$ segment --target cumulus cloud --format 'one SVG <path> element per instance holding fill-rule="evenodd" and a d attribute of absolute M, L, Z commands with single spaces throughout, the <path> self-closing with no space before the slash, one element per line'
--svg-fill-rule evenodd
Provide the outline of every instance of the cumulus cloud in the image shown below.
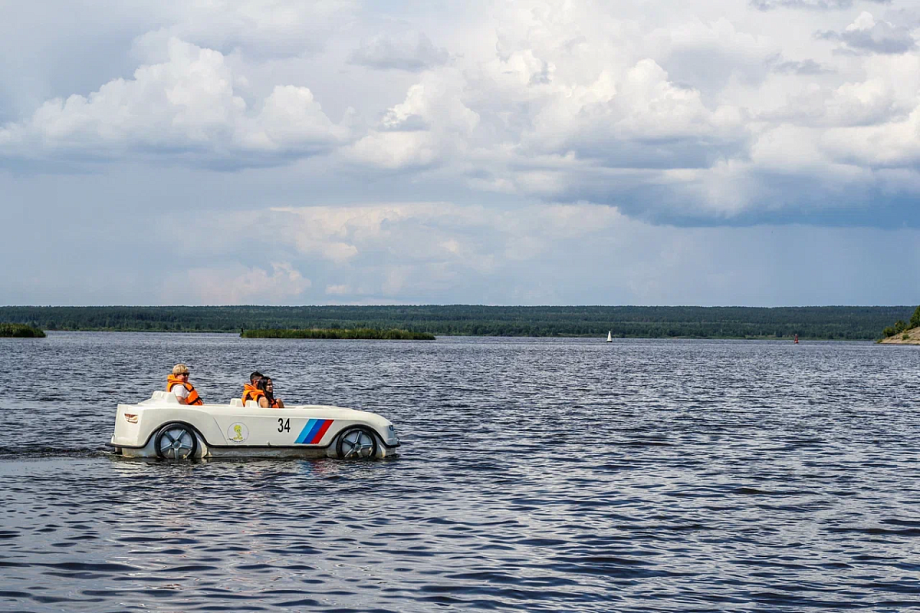
<path fill-rule="evenodd" d="M 901 54 L 916 48 L 916 42 L 909 28 L 904 26 L 896 26 L 885 21 L 876 21 L 870 13 L 864 11 L 854 22 L 845 28 L 842 32 L 830 31 L 819 32 L 815 35 L 820 39 L 840 41 L 848 51 L 860 53 Z"/>
<path fill-rule="evenodd" d="M 511 211 L 494 210 L 483 207 L 442 202 L 361 205 L 342 207 L 303 207 L 274 209 L 281 232 L 273 233 L 277 240 L 293 245 L 303 254 L 321 258 L 340 265 L 385 254 L 388 260 L 402 263 L 433 260 L 454 261 L 473 268 L 488 269 L 497 252 L 507 252 L 509 242 L 531 241 L 550 246 L 553 239 L 574 239 L 601 231 L 619 222 L 623 216 L 613 207 L 582 203 L 573 205 L 533 205 Z"/>
<path fill-rule="evenodd" d="M 827 265 L 838 275 L 859 266 L 862 271 L 890 259 L 895 252 L 919 262 L 920 250 L 908 248 L 916 231 L 887 232 L 827 231 L 817 233 L 803 226 L 738 229 L 656 226 L 632 219 L 610 207 L 584 203 L 523 206 L 512 211 L 443 202 L 409 202 L 337 207 L 299 207 L 279 211 L 271 226 L 291 229 L 273 239 L 292 246 L 300 235 L 308 234 L 310 243 L 346 243 L 355 249 L 354 255 L 343 263 L 325 259 L 315 247 L 298 248 L 299 269 L 309 267 L 316 291 L 309 287 L 287 301 L 370 304 L 475 302 L 503 304 L 616 303 L 649 304 L 701 303 L 706 304 L 811 304 L 832 299 L 847 302 L 842 286 L 827 279 Z M 273 288 L 299 289 L 282 270 L 272 274 L 241 269 L 227 269 L 219 278 L 225 291 L 212 290 L 211 301 L 267 303 Z M 250 291 L 233 295 L 227 288 L 245 286 Z M 777 136 L 775 143 L 781 155 L 784 137 Z"/>
<path fill-rule="evenodd" d="M 920 57 L 914 54 L 867 56 L 862 65 L 862 74 L 856 79 L 842 83 L 834 87 L 821 87 L 813 83 L 802 90 L 787 96 L 782 107 L 761 112 L 758 119 L 778 123 L 790 123 L 812 128 L 834 128 L 865 125 L 898 124 L 920 105 L 920 73 Z"/>
<path fill-rule="evenodd" d="M 612 207 L 586 204 L 566 205 L 533 205 L 511 211 L 442 202 L 411 202 L 407 203 L 373 204 L 344 207 L 303 207 L 275 209 L 276 227 L 284 229 L 273 234 L 273 240 L 293 246 L 303 256 L 327 261 L 334 266 L 333 282 L 326 284 L 324 294 L 338 300 L 379 299 L 446 291 L 469 277 L 485 283 L 526 262 L 545 258 L 562 243 L 575 242 L 627 223 L 624 217 Z"/>
<path fill-rule="evenodd" d="M 334 296 L 343 295 L 348 295 L 354 293 L 351 287 L 346 284 L 339 284 L 335 285 L 328 285 L 325 290 L 326 294 Z"/>
<path fill-rule="evenodd" d="M 602 159 L 607 166 L 638 168 L 676 165 L 693 166 L 704 164 L 708 155 L 718 155 L 719 147 L 732 148 L 739 137 L 741 116 L 737 109 L 723 106 L 712 111 L 704 104 L 698 91 L 677 86 L 668 78 L 668 74 L 654 60 L 641 60 L 618 79 L 605 72 L 594 82 L 582 87 L 571 88 L 565 95 L 557 95 L 535 116 L 532 127 L 523 136 L 524 144 L 541 153 L 572 151 L 581 157 Z M 607 146 L 613 142 L 619 143 L 616 148 Z"/>
<path fill-rule="evenodd" d="M 198 267 L 189 269 L 186 274 L 187 279 L 178 287 L 174 287 L 175 279 L 171 279 L 165 291 L 168 300 L 176 304 L 189 304 L 191 298 L 197 298 L 196 304 L 220 305 L 245 304 L 284 304 L 311 287 L 311 280 L 304 277 L 288 262 L 271 263 L 271 272 L 259 267 L 246 267 L 242 265 L 220 268 L 208 268 Z"/>
<path fill-rule="evenodd" d="M 479 115 L 464 104 L 462 99 L 463 77 L 455 71 L 447 71 L 436 74 L 428 74 L 409 88 L 404 101 L 388 109 L 377 125 L 345 152 L 345 157 L 352 162 L 382 169 L 399 170 L 410 168 L 424 168 L 439 164 L 448 156 L 464 151 L 480 120 Z"/>
<path fill-rule="evenodd" d="M 778 73 L 785 74 L 791 74 L 803 76 L 810 76 L 826 74 L 833 71 L 812 59 L 807 59 L 798 61 L 794 60 L 783 60 L 777 57 L 775 60 L 768 62 L 772 70 Z"/>
<path fill-rule="evenodd" d="M 853 134 L 868 149 L 904 127 L 919 105 L 918 52 L 907 26 L 862 14 L 847 28 L 846 0 L 762 0 L 753 4 L 728 2 L 700 3 L 625 3 L 616 10 L 599 1 L 522 0 L 512 5 L 485 1 L 465 19 L 427 20 L 407 10 L 378 21 L 360 5 L 343 2 L 298 3 L 281 0 L 203 1 L 165 7 L 155 26 L 133 39 L 132 49 L 141 64 L 132 75 L 46 102 L 0 129 L 0 158 L 10 165 L 27 162 L 45 170 L 62 160 L 85 167 L 87 162 L 171 163 L 222 170 L 258 169 L 268 189 L 270 167 L 292 167 L 276 190 L 310 191 L 311 202 L 322 203 L 312 187 L 321 183 L 331 202 L 355 202 L 378 188 L 382 200 L 405 199 L 416 188 L 435 200 L 455 191 L 474 202 L 591 202 L 615 206 L 625 214 L 664 223 L 749 223 L 782 206 L 792 221 L 821 198 L 791 189 L 779 199 L 774 186 L 802 182 L 805 168 L 831 201 L 841 201 L 821 172 L 868 190 L 895 179 L 876 170 L 916 173 L 910 154 L 872 151 L 857 156 L 837 142 L 849 128 L 878 128 Z M 361 258 L 354 241 L 301 236 L 299 251 L 342 266 Z M 795 149 L 786 159 L 807 158 L 798 169 L 782 162 L 781 146 Z M 857 55 L 834 54 L 817 32 Z M 827 9 L 800 12 L 792 24 L 778 8 Z M 299 30 L 337 34 L 317 34 L 318 46 L 310 47 Z M 443 247 L 461 251 L 463 240 L 444 236 Z M 526 254 L 533 248 L 523 239 L 514 252 Z M 284 202 L 276 192 L 264 208 Z"/>
<path fill-rule="evenodd" d="M 818 248 L 815 238 L 829 235 L 796 224 L 920 227 L 916 203 L 920 190 L 920 55 L 916 3 L 909 0 L 713 0 L 709 2 L 565 0 L 476 1 L 425 6 L 341 1 L 245 0 L 136 1 L 127 14 L 112 0 L 82 3 L 75 19 L 70 2 L 19 3 L 0 28 L 0 45 L 11 60 L 0 66 L 0 199 L 14 217 L 27 216 L 43 227 L 47 255 L 34 252 L 33 267 L 10 281 L 7 294 L 23 301 L 98 302 L 97 289 L 113 287 L 91 271 L 125 280 L 111 296 L 128 302 L 295 303 L 312 302 L 709 302 L 767 303 L 859 301 L 830 281 L 816 294 L 828 261 L 859 253 L 833 276 L 874 280 L 917 244 L 915 232 L 852 231 Z M 750 278 L 750 268 L 777 260 L 774 279 L 800 275 L 803 259 L 814 263 L 794 290 Z M 11 262 L 31 247 L 26 236 L 8 236 L 0 249 Z M 900 271 L 892 271 L 889 297 L 910 293 Z M 177 240 L 172 223 L 179 213 L 195 240 Z M 176 268 L 193 270 L 179 289 L 166 280 Z M 867 281 L 862 301 L 881 300 Z"/>
<path fill-rule="evenodd" d="M 486 229 L 487 225 L 482 207 L 463 208 L 443 203 L 400 203 L 394 204 L 339 207 L 326 206 L 272 209 L 280 215 L 278 239 L 295 246 L 301 254 L 315 256 L 342 265 L 369 253 L 392 254 L 394 250 L 400 250 L 401 256 L 413 259 L 424 258 L 434 255 L 457 254 L 457 247 L 447 248 L 450 228 L 460 228 L 466 231 L 472 228 Z"/>
<path fill-rule="evenodd" d="M 772 38 L 741 30 L 724 17 L 711 22 L 694 21 L 657 30 L 651 35 L 660 40 L 659 61 L 675 83 L 683 84 L 714 96 L 732 82 L 753 84 L 761 82 L 766 74 L 769 60 L 781 51 Z"/>
<path fill-rule="evenodd" d="M 353 0 L 314 0 L 310 2 L 287 2 L 280 0 L 187 0 L 182 2 L 157 4 L 162 6 L 163 18 L 172 24 L 162 29 L 168 34 L 203 46 L 228 52 L 241 47 L 247 54 L 269 57 L 314 53 L 323 49 L 329 38 L 355 18 L 358 3 Z"/>
<path fill-rule="evenodd" d="M 855 4 L 855 0 L 750 0 L 750 5 L 758 10 L 765 11 L 773 10 L 782 8 L 786 9 L 825 10 L 842 10 L 851 8 Z M 880 4 L 889 4 L 892 0 L 866 0 L 864 1 Z"/>
<path fill-rule="evenodd" d="M 206 164 L 259 165 L 298 155 L 308 155 L 328 150 L 348 136 L 345 129 L 332 123 L 306 87 L 278 86 L 253 109 L 234 89 L 234 74 L 225 57 L 219 52 L 172 38 L 167 41 L 167 60 L 162 63 L 142 66 L 135 71 L 132 79 L 114 79 L 87 96 L 75 94 L 66 98 L 47 101 L 27 120 L 0 127 L 0 155 L 84 159 L 88 156 L 109 159 L 131 153 L 140 157 L 161 156 L 173 160 L 182 159 Z"/>
<path fill-rule="evenodd" d="M 437 47 L 422 32 L 417 33 L 409 33 L 398 36 L 379 34 L 361 42 L 361 46 L 352 53 L 350 62 L 376 69 L 397 69 L 412 72 L 417 72 L 445 64 L 449 59 L 449 54 L 445 49 Z"/>
<path fill-rule="evenodd" d="M 876 126 L 862 126 L 830 130 L 823 137 L 822 142 L 831 157 L 843 163 L 863 165 L 871 167 L 920 169 L 920 107 L 918 107 L 905 120 Z"/>

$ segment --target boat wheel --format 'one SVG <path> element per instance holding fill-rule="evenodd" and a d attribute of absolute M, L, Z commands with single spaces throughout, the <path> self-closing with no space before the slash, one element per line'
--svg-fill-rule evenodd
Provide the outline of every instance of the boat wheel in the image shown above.
<path fill-rule="evenodd" d="M 197 438 L 195 434 L 187 425 L 172 423 L 162 427 L 157 434 L 155 440 L 155 449 L 159 457 L 172 460 L 184 460 L 194 457 L 197 447 Z"/>
<path fill-rule="evenodd" d="M 339 436 L 336 447 L 337 457 L 343 459 L 360 459 L 375 458 L 377 454 L 377 443 L 376 438 L 373 433 L 368 428 L 358 426 L 346 430 Z"/>

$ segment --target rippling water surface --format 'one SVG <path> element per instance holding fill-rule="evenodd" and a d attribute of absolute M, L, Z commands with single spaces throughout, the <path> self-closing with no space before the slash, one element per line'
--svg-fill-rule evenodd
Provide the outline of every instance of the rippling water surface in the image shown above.
<path fill-rule="evenodd" d="M 53 333 L 46 339 L 0 341 L 0 611 L 234 610 L 422 611 L 480 609 L 544 611 L 701 611 L 920 610 L 920 350 L 856 343 L 755 342 L 440 338 L 434 342 L 248 340 L 227 335 Z M 178 361 L 190 364 L 193 382 L 205 399 L 223 402 L 239 394 L 249 372 L 257 368 L 273 377 L 278 395 L 291 401 L 349 406 L 383 414 L 395 423 L 404 445 L 397 460 L 372 462 L 325 460 L 220 461 L 191 464 L 115 459 L 105 452 L 118 402 L 137 402 L 165 384 L 166 373 Z"/>

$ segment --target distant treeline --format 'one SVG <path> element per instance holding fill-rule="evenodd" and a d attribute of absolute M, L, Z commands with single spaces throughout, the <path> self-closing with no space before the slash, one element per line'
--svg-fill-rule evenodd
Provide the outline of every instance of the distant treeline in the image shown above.
<path fill-rule="evenodd" d="M 13 323 L 0 323 L 0 337 L 31 338 L 42 338 L 46 336 L 42 330 L 28 325 Z"/>
<path fill-rule="evenodd" d="M 273 338 L 296 339 L 360 339 L 383 340 L 435 340 L 435 336 L 429 333 L 418 332 L 396 329 L 388 329 L 384 330 L 367 328 L 358 328 L 348 329 L 332 328 L 330 329 L 277 329 L 245 330 L 239 335 L 244 338 Z"/>
<path fill-rule="evenodd" d="M 617 337 L 758 338 L 792 338 L 868 340 L 878 339 L 881 331 L 893 321 L 908 320 L 915 307 L 905 306 L 873 307 L 673 307 L 603 306 L 550 307 L 443 305 L 439 306 L 319 306 L 285 307 L 253 306 L 197 307 L 0 307 L 0 320 L 27 324 L 48 330 L 73 330 L 231 332 L 262 329 L 361 328 L 387 329 L 396 328 L 439 335 L 541 336 L 605 336 L 609 330 Z"/>

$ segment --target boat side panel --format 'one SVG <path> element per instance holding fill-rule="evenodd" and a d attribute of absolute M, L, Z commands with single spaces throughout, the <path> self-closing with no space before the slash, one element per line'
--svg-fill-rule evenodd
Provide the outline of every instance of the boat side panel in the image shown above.
<path fill-rule="evenodd" d="M 214 416 L 224 433 L 226 442 L 216 445 L 241 446 L 280 446 L 284 447 L 307 446 L 329 447 L 342 430 L 355 425 L 370 426 L 383 441 L 387 441 L 386 428 L 382 432 L 372 424 L 364 420 L 327 418 L 321 415 L 310 417 L 284 414 L 277 411 L 271 414 L 224 415 Z"/>
<path fill-rule="evenodd" d="M 185 423 L 195 428 L 200 434 L 204 444 L 215 453 L 221 450 L 230 452 L 234 449 L 257 448 L 326 449 L 328 454 L 334 454 L 334 441 L 343 430 L 356 425 L 368 427 L 375 431 L 384 454 L 387 447 L 392 449 L 399 444 L 389 421 L 377 414 L 338 407 L 311 405 L 277 409 L 223 405 L 190 406 L 173 403 L 142 404 L 136 405 L 118 405 L 115 429 L 111 442 L 113 446 L 124 448 L 145 448 L 151 445 L 153 436 L 165 423 L 176 422 Z"/>
<path fill-rule="evenodd" d="M 152 406 L 130 405 L 119 405 L 116 417 L 115 433 L 111 441 L 115 446 L 136 447 L 145 446 L 160 427 L 171 422 L 179 422 L 188 424 L 197 430 L 208 444 L 222 445 L 227 443 L 216 420 L 206 408 L 208 406 L 168 405 Z M 136 415 L 137 424 L 129 424 L 125 415 Z"/>

